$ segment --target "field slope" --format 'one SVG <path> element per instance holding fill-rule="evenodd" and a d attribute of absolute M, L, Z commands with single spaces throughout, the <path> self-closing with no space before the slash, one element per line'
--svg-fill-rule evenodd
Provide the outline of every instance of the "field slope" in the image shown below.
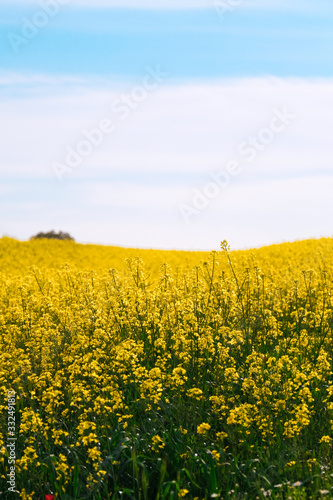
<path fill-rule="evenodd" d="M 176 499 L 243 498 L 312 499 L 333 496 L 332 438 L 333 418 L 333 239 L 309 240 L 232 253 L 224 241 L 220 252 L 169 252 L 127 249 L 46 240 L 25 242 L 2 237 L 0 244 L 0 491 L 4 498 L 43 499 L 48 493 L 60 499 Z"/>

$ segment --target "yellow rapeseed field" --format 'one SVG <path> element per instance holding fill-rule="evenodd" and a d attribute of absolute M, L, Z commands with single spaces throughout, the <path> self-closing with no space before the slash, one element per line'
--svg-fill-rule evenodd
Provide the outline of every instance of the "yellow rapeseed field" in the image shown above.
<path fill-rule="evenodd" d="M 324 239 L 282 244 L 253 250 L 232 252 L 224 240 L 218 253 L 172 252 L 126 249 L 43 240 L 22 242 L 3 237 L 0 241 L 0 468 L 2 497 L 44 500 L 46 494 L 61 499 L 166 499 L 253 498 L 300 499 L 333 498 L 332 435 L 333 417 L 333 239 Z"/>

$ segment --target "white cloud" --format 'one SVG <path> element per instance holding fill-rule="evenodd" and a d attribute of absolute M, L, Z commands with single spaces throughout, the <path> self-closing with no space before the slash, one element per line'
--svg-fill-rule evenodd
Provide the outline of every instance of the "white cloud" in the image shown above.
<path fill-rule="evenodd" d="M 102 146 L 93 148 L 92 153 L 72 175 L 76 180 L 82 175 L 103 175 L 111 173 L 158 172 L 182 172 L 188 175 L 195 172 L 208 176 L 209 172 L 223 168 L 231 159 L 240 159 L 249 175 L 292 175 L 306 171 L 315 172 L 319 169 L 331 172 L 331 132 L 333 125 L 333 118 L 327 111 L 333 104 L 333 80 L 312 80 L 265 78 L 232 80 L 174 85 L 165 84 L 151 94 L 131 112 L 127 120 L 121 122 L 120 115 L 112 111 L 112 105 L 122 94 L 131 92 L 131 86 L 122 87 L 118 82 L 103 88 L 93 82 L 83 87 L 71 84 L 66 91 L 53 85 L 41 85 L 42 80 L 39 76 L 38 92 L 27 91 L 26 95 L 8 94 L 0 103 L 0 128 L 3 141 L 1 156 L 4 172 L 14 175 L 41 175 L 53 178 L 52 165 L 54 161 L 64 162 L 68 146 L 75 149 L 84 137 L 82 131 L 96 128 L 102 119 L 107 118 L 114 121 L 117 130 L 105 138 Z M 272 143 L 265 148 L 252 163 L 238 153 L 239 145 L 268 125 L 276 107 L 282 111 L 284 107 L 296 116 L 290 127 L 280 134 L 276 134 Z M 14 82 L 19 81 L 19 77 L 15 75 Z"/>
<path fill-rule="evenodd" d="M 246 247 L 284 240 L 331 234 L 332 196 L 333 184 L 331 150 L 331 134 L 333 118 L 328 111 L 333 105 L 333 80 L 289 79 L 268 78 L 224 80 L 198 83 L 166 84 L 153 92 L 123 122 L 111 110 L 111 104 L 124 92 L 130 92 L 133 87 L 115 82 L 101 85 L 101 81 L 92 81 L 84 86 L 74 84 L 57 86 L 57 79 L 32 76 L 32 84 L 26 92 L 19 84 L 25 77 L 15 76 L 7 94 L 0 102 L 0 120 L 2 177 L 7 178 L 9 189 L 3 181 L 1 210 L 6 216 L 0 223 L 0 231 L 25 238 L 41 229 L 60 228 L 74 234 L 78 240 L 132 246 L 190 248 L 217 248 L 220 240 L 227 238 L 234 247 Z M 118 129 L 61 184 L 57 181 L 52 170 L 52 161 L 63 161 L 66 146 L 76 147 L 83 138 L 82 130 L 95 128 L 104 117 L 113 119 Z M 179 213 L 179 203 L 191 203 L 194 188 L 203 189 L 213 171 L 222 170 L 234 157 L 242 162 L 243 172 L 187 226 Z M 295 120 L 250 162 L 236 152 L 239 144 L 257 133 L 269 123 L 275 109 L 284 107 L 295 115 Z M 36 187 L 34 197 L 22 189 L 16 211 L 14 201 L 8 201 L 15 185 L 23 187 L 24 179 L 46 177 L 43 187 Z M 3 81 L 10 84 L 10 77 L 2 74 Z"/>
<path fill-rule="evenodd" d="M 94 210 L 85 222 L 80 224 L 77 230 L 78 237 L 83 241 L 98 241 L 102 243 L 116 243 L 125 246 L 202 249 L 217 249 L 220 241 L 226 238 L 234 248 L 247 248 L 282 241 L 333 235 L 330 215 L 333 208 L 331 193 L 333 188 L 333 176 L 315 177 L 297 179 L 266 181 L 233 186 L 219 197 L 213 204 L 189 225 L 185 225 L 176 209 L 175 199 L 181 194 L 179 187 L 171 186 L 157 189 L 153 187 L 129 185 L 107 185 L 95 184 L 85 188 L 83 194 L 101 204 L 104 208 L 99 213 L 105 216 L 96 217 Z M 129 216 L 124 215 L 124 209 L 129 210 Z M 105 233 L 106 221 L 109 232 Z M 98 224 L 94 228 L 93 219 Z"/>
<path fill-rule="evenodd" d="M 73 234 L 78 241 L 146 248 L 208 249 L 218 249 L 220 241 L 227 239 L 233 248 L 248 248 L 277 242 L 323 236 L 333 236 L 331 217 L 333 202 L 331 195 L 333 188 L 333 176 L 314 176 L 301 179 L 261 181 L 237 186 L 233 185 L 206 210 L 189 225 L 185 224 L 177 210 L 175 199 L 182 194 L 178 186 L 157 187 L 102 182 L 75 186 L 71 198 L 61 198 L 49 205 L 34 203 L 2 204 L 4 216 L 0 217 L 1 232 L 22 238 L 27 238 L 41 230 L 64 230 Z M 81 197 L 80 203 L 77 196 Z"/>

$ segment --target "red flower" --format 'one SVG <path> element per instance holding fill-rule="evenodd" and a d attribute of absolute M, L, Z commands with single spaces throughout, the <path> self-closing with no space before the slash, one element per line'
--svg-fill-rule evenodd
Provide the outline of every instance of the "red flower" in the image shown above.
<path fill-rule="evenodd" d="M 54 500 L 55 498 L 55 496 L 50 494 L 46 494 L 48 495 L 45 495 L 45 500 Z"/>

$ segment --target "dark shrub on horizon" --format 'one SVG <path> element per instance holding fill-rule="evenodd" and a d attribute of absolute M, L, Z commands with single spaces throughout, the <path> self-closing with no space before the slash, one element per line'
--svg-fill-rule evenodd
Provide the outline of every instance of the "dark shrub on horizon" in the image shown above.
<path fill-rule="evenodd" d="M 66 233 L 61 231 L 57 233 L 56 232 L 52 230 L 53 231 L 45 232 L 47 233 L 41 232 L 31 237 L 30 240 L 41 239 L 51 239 L 64 240 L 75 241 L 73 237 L 71 237 L 69 233 Z"/>

